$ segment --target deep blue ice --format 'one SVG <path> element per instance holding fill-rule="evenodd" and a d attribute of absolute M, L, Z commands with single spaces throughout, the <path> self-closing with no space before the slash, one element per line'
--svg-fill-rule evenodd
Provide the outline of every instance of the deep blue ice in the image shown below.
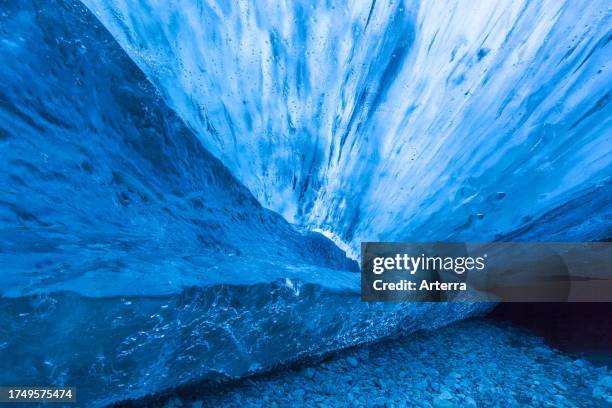
<path fill-rule="evenodd" d="M 269 1 L 234 3 L 181 0 L 170 8 L 165 1 L 98 0 L 29 2 L 0 0 L 0 322 L 0 384 L 79 384 L 79 397 L 93 406 L 161 391 L 197 380 L 237 378 L 288 362 L 396 334 L 435 328 L 487 310 L 487 304 L 369 304 L 360 302 L 356 257 L 359 243 L 366 240 L 598 240 L 612 237 L 612 169 L 610 109 L 610 12 L 606 2 L 504 2 L 471 8 L 462 3 L 358 2 L 352 6 Z"/>

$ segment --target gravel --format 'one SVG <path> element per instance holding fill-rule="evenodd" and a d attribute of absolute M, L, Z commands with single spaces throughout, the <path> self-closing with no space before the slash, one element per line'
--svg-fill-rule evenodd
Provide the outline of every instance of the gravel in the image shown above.
<path fill-rule="evenodd" d="M 321 362 L 307 366 L 296 366 L 239 382 L 233 386 L 219 389 L 192 389 L 188 395 L 180 395 L 185 407 L 300 407 L 429 407 L 440 408 L 463 407 L 612 407 L 612 374 L 607 367 L 597 367 L 583 359 L 564 354 L 546 345 L 542 339 L 524 330 L 482 319 L 474 319 L 432 331 L 424 331 L 405 337 L 367 345 L 341 352 Z M 161 406 L 176 406 L 177 399 L 173 396 Z"/>

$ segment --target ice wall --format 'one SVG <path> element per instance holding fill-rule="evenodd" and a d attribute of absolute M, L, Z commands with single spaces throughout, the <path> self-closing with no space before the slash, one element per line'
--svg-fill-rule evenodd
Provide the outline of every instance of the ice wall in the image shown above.
<path fill-rule="evenodd" d="M 194 254 L 216 270 L 237 259 L 244 264 L 264 257 L 271 263 L 319 266 L 342 270 L 356 270 L 357 266 L 328 240 L 319 234 L 297 230 L 277 214 L 263 208 L 217 159 L 213 158 L 176 115 L 165 106 L 151 85 L 100 24 L 78 3 L 56 2 L 37 11 L 32 7 L 14 5 L 3 8 L 3 32 L 1 53 L 3 86 L 0 92 L 1 163 L 0 220 L 3 226 L 1 239 L 13 265 L 22 273 L 5 273 L 0 276 L 3 294 L 25 295 L 39 291 L 67 290 L 120 294 L 138 293 L 138 287 L 122 281 L 120 271 L 140 262 L 151 263 L 154 270 L 138 272 L 158 277 L 159 285 L 143 292 L 174 290 L 190 283 L 173 277 L 175 266 L 167 260 Z M 78 279 L 105 278 L 109 274 L 116 277 L 104 290 L 77 285 Z M 44 254 L 55 253 L 58 262 Z M 132 254 L 141 254 L 144 259 L 136 259 Z M 61 10 L 53 13 L 53 4 Z M 65 14 L 67 23 L 60 22 Z"/>
<path fill-rule="evenodd" d="M 557 240 L 597 239 L 610 236 L 611 193 L 610 66 L 611 12 L 607 1 L 360 1 L 338 2 L 306 1 L 238 1 L 177 0 L 171 4 L 160 0 L 84 0 L 156 86 L 173 109 L 191 126 L 201 139 L 263 203 L 292 221 L 327 232 L 356 249 L 362 240 L 489 240 L 538 230 L 525 238 L 547 237 Z"/>

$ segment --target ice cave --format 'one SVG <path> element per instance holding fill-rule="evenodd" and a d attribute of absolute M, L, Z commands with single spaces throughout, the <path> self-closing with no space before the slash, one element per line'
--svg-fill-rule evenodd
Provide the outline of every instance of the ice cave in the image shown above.
<path fill-rule="evenodd" d="M 608 241 L 612 239 L 612 80 L 611 69 L 612 10 L 608 1 L 450 1 L 94 0 L 1 1 L 0 17 L 0 386 L 77 385 L 80 405 L 96 407 L 141 400 L 195 384 L 223 384 L 263 375 L 310 361 L 313 381 L 323 384 L 318 361 L 342 357 L 346 368 L 376 342 L 412 338 L 400 358 L 428 371 L 418 360 L 430 343 L 440 350 L 460 335 L 479 341 L 488 336 L 470 319 L 456 333 L 447 325 L 487 313 L 495 306 L 488 303 L 369 303 L 360 301 L 359 248 L 363 241 Z M 588 361 L 574 367 L 594 375 L 588 406 L 612 405 L 612 378 L 607 367 L 592 367 Z M 456 399 L 441 379 L 427 394 L 429 406 L 496 406 L 475 397 Z M 379 397 L 353 390 L 341 396 L 348 406 L 385 406 Z M 262 399 L 210 401 L 208 406 L 246 406 Z M 290 406 L 308 400 L 300 390 Z M 369 362 L 385 357 L 371 350 Z M 516 396 L 517 407 L 528 404 Z"/>

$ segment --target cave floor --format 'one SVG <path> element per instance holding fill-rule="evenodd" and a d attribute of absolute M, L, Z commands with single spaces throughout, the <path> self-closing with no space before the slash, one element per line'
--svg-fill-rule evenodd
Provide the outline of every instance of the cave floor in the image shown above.
<path fill-rule="evenodd" d="M 248 407 L 252 406 L 279 407 L 309 406 L 318 407 L 350 406 L 383 407 L 595 407 L 612 406 L 612 373 L 606 366 L 598 367 L 584 359 L 562 353 L 546 345 L 543 339 L 523 329 L 485 319 L 472 319 L 443 328 L 345 350 L 315 364 L 294 366 L 269 374 L 257 376 L 239 382 L 230 387 L 214 389 L 193 387 L 169 398 L 157 400 L 156 404 L 167 408 L 186 407 Z"/>

